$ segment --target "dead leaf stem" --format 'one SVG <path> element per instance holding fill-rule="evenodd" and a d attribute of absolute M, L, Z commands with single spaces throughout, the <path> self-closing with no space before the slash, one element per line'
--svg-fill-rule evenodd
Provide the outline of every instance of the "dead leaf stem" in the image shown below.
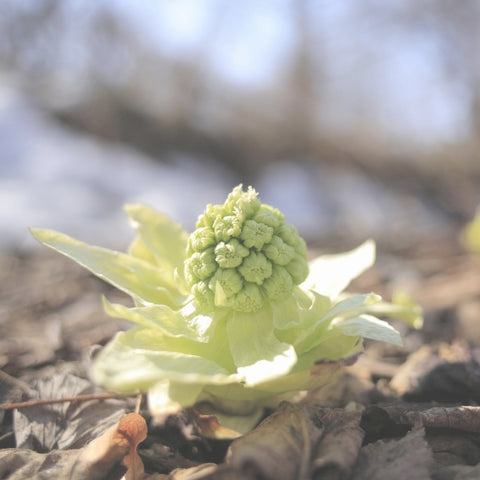
<path fill-rule="evenodd" d="M 55 399 L 33 399 L 20 402 L 1 404 L 0 407 L 1 410 L 9 410 L 13 409 L 26 408 L 36 406 L 55 404 L 71 402 L 83 402 L 93 400 L 103 400 L 115 398 L 124 398 L 132 395 L 120 395 L 112 393 L 98 393 L 96 394 L 87 394 L 61 398 Z"/>

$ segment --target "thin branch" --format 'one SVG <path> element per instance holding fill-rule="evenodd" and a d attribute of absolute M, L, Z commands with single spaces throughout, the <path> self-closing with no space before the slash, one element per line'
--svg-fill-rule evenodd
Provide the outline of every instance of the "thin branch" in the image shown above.
<path fill-rule="evenodd" d="M 91 394 L 79 395 L 75 396 L 56 399 L 33 399 L 21 402 L 9 403 L 0 405 L 0 410 L 7 410 L 21 408 L 26 408 L 30 407 L 63 403 L 70 402 L 83 402 L 93 400 L 102 400 L 116 398 L 124 398 L 133 395 L 121 395 L 110 393 L 99 393 L 95 394 Z"/>

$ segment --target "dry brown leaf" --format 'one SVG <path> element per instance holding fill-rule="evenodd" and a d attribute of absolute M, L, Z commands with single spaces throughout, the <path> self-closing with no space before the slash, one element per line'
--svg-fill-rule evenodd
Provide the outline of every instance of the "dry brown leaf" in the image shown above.
<path fill-rule="evenodd" d="M 171 472 L 166 478 L 169 480 L 197 480 L 209 478 L 211 474 L 217 472 L 218 468 L 217 464 L 211 463 L 205 463 L 203 464 L 186 469 L 176 469 Z"/>
<path fill-rule="evenodd" d="M 474 466 L 464 465 L 456 465 L 443 468 L 438 470 L 432 474 L 432 480 L 478 480 L 480 477 L 480 464 Z"/>
<path fill-rule="evenodd" d="M 239 438 L 241 434 L 221 424 L 218 420 L 216 415 L 212 413 L 213 411 L 209 404 L 200 404 L 189 410 L 191 418 L 195 425 L 196 429 L 200 435 L 206 438 L 222 440 L 229 439 Z"/>
<path fill-rule="evenodd" d="M 433 458 L 437 467 L 461 463 L 473 465 L 480 460 L 480 446 L 478 440 L 478 432 L 480 432 L 480 407 L 463 406 L 455 407 L 430 407 L 423 405 L 418 406 L 407 404 L 368 408 L 363 416 L 362 426 L 366 431 L 366 439 L 370 442 L 379 438 L 402 436 L 405 430 L 414 426 L 420 426 L 426 428 L 426 438 L 433 453 Z"/>
<path fill-rule="evenodd" d="M 147 426 L 145 420 L 139 414 L 133 413 L 121 417 L 117 433 L 119 441 L 121 437 L 129 443 L 129 451 L 122 463 L 127 467 L 127 471 L 125 475 L 125 480 L 139 480 L 142 476 L 144 472 L 144 469 L 142 461 L 138 454 L 137 449 L 138 445 L 146 439 L 147 435 Z"/>
<path fill-rule="evenodd" d="M 80 450 L 54 450 L 46 454 L 38 453 L 31 450 L 21 449 L 6 449 L 0 450 L 0 477 L 4 480 L 22 480 L 26 478 L 33 480 L 45 480 L 55 478 L 63 478 L 71 480 L 109 480 L 118 479 L 124 475 L 126 480 L 140 480 L 143 475 L 143 465 L 136 451 L 136 447 L 146 436 L 147 430 L 145 421 L 139 414 L 133 413 L 122 417 L 117 425 L 109 429 L 102 435 Z"/>
<path fill-rule="evenodd" d="M 469 432 L 480 432 L 480 407 L 470 406 L 444 407 L 435 407 L 429 408 L 424 406 L 420 407 L 416 407 L 413 405 L 403 404 L 401 405 L 395 405 L 379 407 L 373 407 L 370 411 L 376 408 L 384 411 L 396 424 L 405 425 L 422 425 L 426 427 L 454 429 Z"/>
<path fill-rule="evenodd" d="M 451 465 L 463 464 L 468 465 L 473 465 L 480 461 L 480 447 L 478 439 L 478 434 L 469 432 L 464 432 L 453 430 L 443 431 L 445 430 L 433 431 L 427 429 L 427 440 L 433 452 L 433 457 L 438 468 Z"/>
<path fill-rule="evenodd" d="M 325 479 L 332 480 L 344 478 L 355 464 L 362 442 L 364 435 L 364 431 L 360 428 L 361 412 L 349 412 L 339 409 L 334 409 L 326 412 L 320 419 L 324 427 L 324 431 L 320 441 L 315 450 L 310 469 L 312 479 Z"/>
<path fill-rule="evenodd" d="M 426 344 L 410 355 L 408 359 L 399 369 L 390 382 L 390 387 L 409 401 L 424 402 L 428 401 L 453 402 L 467 404 L 480 401 L 480 364 L 472 357 L 467 345 L 457 342 L 450 345 L 442 343 L 435 347 Z"/>
<path fill-rule="evenodd" d="M 74 402 L 55 403 L 44 405 L 34 405 L 24 408 L 19 408 L 14 411 L 14 428 L 17 447 L 29 449 L 44 453 L 57 449 L 62 450 L 80 448 L 86 445 L 91 439 L 99 436 L 108 428 L 117 423 L 120 417 L 125 413 L 126 407 L 125 400 L 111 399 L 100 402 L 94 400 L 87 402 Z M 34 399 L 53 400 L 94 393 L 94 389 L 91 382 L 77 376 L 64 372 L 54 373 L 47 378 L 41 378 L 33 382 L 32 393 Z"/>
<path fill-rule="evenodd" d="M 333 381 L 318 389 L 308 392 L 305 401 L 332 408 L 340 408 L 344 407 L 351 402 L 360 403 L 366 403 L 374 388 L 373 383 L 357 375 L 355 371 L 344 369 Z"/>
<path fill-rule="evenodd" d="M 342 409 L 323 408 L 311 403 L 294 404 L 283 402 L 275 413 L 268 417 L 253 431 L 233 441 L 228 454 L 226 463 L 221 465 L 205 464 L 192 468 L 172 471 L 168 480 L 246 480 L 256 478 L 267 480 L 302 480 L 306 478 L 331 480 L 345 478 L 353 467 L 360 449 L 364 433 L 360 426 L 361 414 L 357 412 L 348 412 Z"/>
<path fill-rule="evenodd" d="M 138 444 L 145 440 L 147 433 L 146 421 L 136 412 L 122 416 L 118 423 L 109 429 L 101 436 L 89 443 L 81 452 L 72 470 L 71 480 L 103 479 L 114 469 L 125 470 L 125 480 L 139 480 L 144 472 L 143 464 L 136 450 Z"/>
<path fill-rule="evenodd" d="M 298 478 L 305 478 L 310 468 L 310 461 L 313 449 L 321 435 L 324 427 L 317 414 L 318 408 L 311 405 L 295 405 L 286 402 L 281 404 L 278 410 L 266 419 L 255 429 L 232 443 L 227 462 L 237 473 L 256 478 L 283 480 L 290 480 Z"/>
<path fill-rule="evenodd" d="M 317 405 L 306 403 L 294 405 L 284 402 L 276 412 L 261 423 L 255 430 L 233 442 L 231 446 L 227 464 L 240 476 L 244 475 L 248 478 L 256 478 L 282 480 L 313 478 L 341 479 L 345 477 L 353 466 L 362 442 L 364 433 L 360 426 L 361 414 L 357 412 L 348 412 L 342 409 L 334 409 L 322 408 Z"/>
<path fill-rule="evenodd" d="M 430 480 L 431 451 L 424 437 L 425 433 L 423 427 L 410 432 L 404 437 L 399 440 L 380 440 L 361 449 L 356 466 L 350 478 L 354 480 Z"/>

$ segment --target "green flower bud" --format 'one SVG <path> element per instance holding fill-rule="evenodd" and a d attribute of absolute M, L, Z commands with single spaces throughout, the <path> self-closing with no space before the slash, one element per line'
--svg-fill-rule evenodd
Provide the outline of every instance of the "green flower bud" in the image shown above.
<path fill-rule="evenodd" d="M 308 275 L 309 270 L 307 262 L 302 262 L 303 258 L 300 254 L 296 254 L 294 259 L 288 264 L 285 267 L 288 272 L 292 277 L 294 284 L 299 284 L 303 282 Z"/>
<path fill-rule="evenodd" d="M 249 255 L 249 249 L 240 243 L 237 239 L 234 238 L 227 243 L 221 242 L 216 246 L 215 251 L 215 259 L 219 266 L 223 268 L 233 268 L 237 267 L 242 264 L 243 259 Z"/>
<path fill-rule="evenodd" d="M 270 277 L 272 273 L 272 265 L 270 261 L 261 253 L 257 253 L 253 250 L 238 269 L 244 278 L 249 282 L 255 283 L 258 285 L 262 285 L 264 280 Z"/>
<path fill-rule="evenodd" d="M 245 193 L 239 185 L 229 195 L 224 205 L 209 205 L 197 223 L 197 228 L 189 237 L 185 267 L 185 277 L 199 305 L 208 309 L 223 307 L 242 312 L 256 312 L 267 302 L 283 300 L 292 294 L 293 287 L 303 282 L 308 274 L 307 253 L 306 244 L 293 226 L 285 222 L 284 216 L 276 209 L 270 206 L 261 204 L 254 189 L 250 187 Z"/>
<path fill-rule="evenodd" d="M 214 233 L 217 241 L 227 241 L 233 237 L 236 237 L 240 235 L 242 231 L 242 224 L 241 219 L 233 215 L 229 215 L 224 217 L 220 217 L 216 219 L 213 226 L 214 228 Z"/>
<path fill-rule="evenodd" d="M 243 229 L 241 233 L 241 238 L 245 246 L 249 248 L 253 247 L 257 250 L 261 250 L 264 245 L 270 241 L 273 235 L 273 228 L 260 222 L 253 220 L 247 220 L 244 225 Z"/>
<path fill-rule="evenodd" d="M 278 266 L 274 264 L 272 275 L 263 283 L 263 287 L 267 294 L 268 298 L 276 300 L 279 300 L 286 297 L 291 293 L 293 286 L 293 278 L 286 269 Z"/>
<path fill-rule="evenodd" d="M 225 269 L 219 268 L 211 279 L 208 286 L 215 296 L 214 299 L 216 306 L 228 306 L 233 296 L 239 292 L 243 287 L 243 280 L 241 275 L 234 269 Z"/>
<path fill-rule="evenodd" d="M 216 272 L 217 266 L 215 262 L 215 254 L 213 249 L 211 248 L 199 252 L 195 252 L 185 261 L 188 265 L 187 270 L 192 278 L 195 278 L 200 280 L 204 280 L 208 278 Z"/>
<path fill-rule="evenodd" d="M 258 286 L 254 284 L 250 283 L 246 283 L 243 289 L 236 295 L 235 300 L 235 309 L 242 312 L 253 312 L 258 311 L 262 307 L 263 303 L 263 296 Z"/>
<path fill-rule="evenodd" d="M 203 250 L 208 247 L 215 245 L 216 241 L 215 235 L 211 228 L 206 227 L 197 228 L 189 237 L 189 248 L 193 251 L 199 251 Z"/>
<path fill-rule="evenodd" d="M 268 258 L 272 261 L 278 265 L 287 265 L 294 258 L 296 253 L 294 248 L 286 243 L 278 236 L 274 236 L 269 244 L 267 244 L 263 251 Z"/>
<path fill-rule="evenodd" d="M 260 222 L 273 228 L 277 228 L 284 220 L 284 215 L 278 210 L 268 205 L 261 205 L 259 210 L 253 218 L 256 222 Z"/>

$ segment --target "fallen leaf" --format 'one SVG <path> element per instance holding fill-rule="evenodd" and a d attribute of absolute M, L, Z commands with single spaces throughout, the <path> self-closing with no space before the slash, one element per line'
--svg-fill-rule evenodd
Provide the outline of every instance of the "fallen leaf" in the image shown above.
<path fill-rule="evenodd" d="M 146 437 L 147 429 L 145 421 L 140 415 L 133 413 L 122 417 L 116 426 L 112 427 L 99 437 L 80 450 L 54 450 L 48 453 L 38 453 L 31 450 L 21 449 L 6 449 L 0 450 L 0 479 L 5 480 L 22 480 L 26 478 L 33 480 L 45 480 L 55 478 L 63 478 L 73 480 L 118 480 L 124 475 L 126 480 L 140 480 L 143 475 L 143 465 L 136 451 L 136 447 Z"/>
<path fill-rule="evenodd" d="M 442 468 L 432 473 L 432 480 L 478 480 L 480 477 L 480 464 L 474 466 L 460 465 L 456 465 Z"/>
<path fill-rule="evenodd" d="M 117 431 L 117 437 L 120 441 L 121 437 L 128 442 L 129 448 L 128 454 L 124 457 L 123 464 L 127 467 L 127 471 L 125 475 L 125 480 L 139 480 L 142 476 L 144 472 L 144 469 L 142 461 L 139 456 L 137 450 L 138 445 L 146 439 L 147 433 L 147 426 L 145 420 L 138 414 L 132 413 L 121 417 Z"/>
<path fill-rule="evenodd" d="M 318 407 L 310 405 L 296 405 L 285 402 L 279 406 L 278 410 L 268 417 L 254 430 L 234 441 L 230 447 L 227 463 L 237 472 L 243 475 L 248 474 L 252 478 L 283 480 L 289 480 L 306 477 L 310 467 L 310 461 L 313 449 L 325 428 L 317 414 Z"/>
<path fill-rule="evenodd" d="M 436 366 L 421 378 L 417 387 L 405 393 L 404 399 L 408 401 L 435 401 L 446 402 L 471 403 L 480 401 L 480 366 L 474 359 L 462 362 L 442 363 Z"/>
<path fill-rule="evenodd" d="M 72 469 L 71 480 L 103 479 L 114 469 L 125 470 L 125 480 L 139 480 L 143 475 L 144 471 L 143 464 L 136 450 L 138 444 L 145 440 L 147 433 L 147 428 L 145 420 L 139 414 L 131 413 L 121 417 L 118 423 L 109 429 L 101 436 L 89 443 L 81 452 Z"/>
<path fill-rule="evenodd" d="M 480 365 L 471 354 L 467 346 L 456 343 L 449 345 L 442 343 L 434 348 L 426 344 L 409 356 L 407 360 L 399 369 L 390 382 L 390 387 L 408 401 L 423 402 L 433 401 L 442 402 L 454 402 L 463 404 L 476 403 L 480 402 Z"/>
<path fill-rule="evenodd" d="M 366 414 L 377 409 L 383 410 L 394 423 L 398 425 L 409 425 L 411 426 L 420 424 L 426 427 L 434 428 L 453 429 L 478 433 L 480 430 L 480 407 L 470 406 L 444 407 L 430 407 L 427 405 L 422 405 L 418 406 L 406 404 L 379 407 L 379 406 L 368 408 Z"/>
<path fill-rule="evenodd" d="M 368 408 L 365 412 L 362 419 L 362 426 L 366 432 L 366 441 L 371 441 L 384 437 L 394 437 L 403 435 L 405 430 L 413 426 L 425 428 L 427 440 L 433 453 L 433 459 L 437 467 L 459 463 L 476 464 L 480 458 L 480 446 L 478 440 L 478 433 L 480 429 L 480 407 L 465 406 L 453 407 L 431 407 L 423 405 L 418 405 L 402 404 L 404 405 L 377 406 Z"/>
<path fill-rule="evenodd" d="M 198 462 L 194 462 L 184 457 L 177 449 L 166 446 L 161 443 L 162 439 L 155 439 L 155 436 L 149 433 L 148 441 L 149 445 L 148 446 L 142 445 L 141 456 L 146 468 L 153 472 L 163 473 L 167 473 L 177 468 L 189 468 L 198 464 Z"/>
<path fill-rule="evenodd" d="M 453 429 L 446 431 L 442 429 L 438 430 L 427 429 L 427 439 L 433 453 L 433 457 L 438 468 L 444 466 L 460 464 L 473 465 L 480 461 L 480 447 L 478 439 L 478 433 L 457 431 Z"/>
<path fill-rule="evenodd" d="M 361 412 L 349 412 L 339 409 L 333 410 L 327 410 L 319 419 L 324 426 L 324 430 L 320 441 L 316 447 L 312 458 L 310 470 L 310 478 L 317 479 L 325 479 L 332 480 L 345 478 L 355 464 L 362 442 L 364 435 L 364 431 L 360 428 Z"/>
<path fill-rule="evenodd" d="M 358 461 L 350 477 L 353 480 L 430 480 L 431 451 L 425 439 L 425 433 L 423 427 L 410 432 L 404 437 L 398 440 L 380 440 L 372 444 L 367 445 L 360 450 Z"/>
<path fill-rule="evenodd" d="M 332 408 L 341 408 L 352 402 L 359 403 L 367 403 L 369 398 L 375 391 L 375 387 L 372 382 L 358 376 L 354 370 L 344 369 L 335 379 L 335 381 L 331 382 L 320 388 L 309 392 L 306 396 L 305 401 Z"/>
<path fill-rule="evenodd" d="M 198 480 L 208 478 L 212 474 L 218 472 L 218 466 L 213 463 L 205 463 L 200 465 L 186 469 L 176 469 L 171 472 L 166 479 L 171 480 Z"/>
<path fill-rule="evenodd" d="M 38 453 L 31 450 L 13 448 L 0 450 L 0 478 L 3 480 L 23 480 L 27 479 L 34 480 L 45 480 L 55 478 L 69 478 L 72 467 L 78 456 L 78 450 L 71 450 L 61 451 L 55 450 L 47 454 Z"/>
<path fill-rule="evenodd" d="M 45 453 L 55 449 L 80 448 L 111 426 L 115 424 L 125 412 L 126 405 L 124 400 L 111 399 L 104 401 L 76 402 L 69 402 L 57 404 L 33 406 L 14 411 L 14 428 L 17 447 L 30 449 Z M 39 379 L 33 383 L 33 390 L 37 392 L 37 397 L 45 400 L 71 397 L 95 392 L 90 381 L 67 373 L 60 373 L 49 378 Z"/>
<path fill-rule="evenodd" d="M 252 478 L 284 480 L 311 478 L 343 479 L 354 465 L 364 434 L 359 425 L 361 417 L 360 412 L 348 412 L 343 409 L 335 409 L 323 408 L 311 403 L 303 403 L 297 404 L 283 403 L 277 411 L 261 423 L 256 429 L 232 443 L 227 463 L 237 474 Z"/>

